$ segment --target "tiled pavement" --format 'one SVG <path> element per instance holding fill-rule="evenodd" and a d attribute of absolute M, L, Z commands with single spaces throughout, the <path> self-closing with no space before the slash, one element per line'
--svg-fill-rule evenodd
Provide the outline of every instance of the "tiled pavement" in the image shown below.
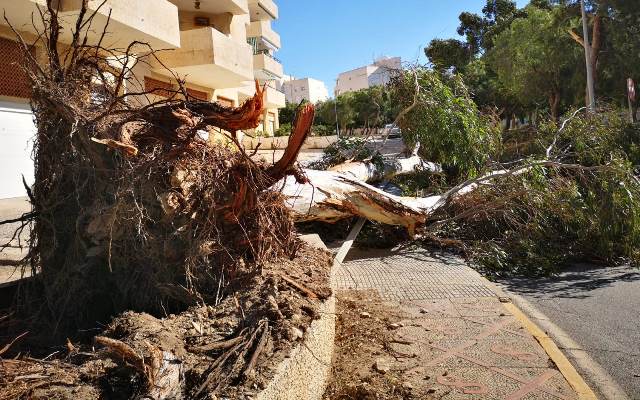
<path fill-rule="evenodd" d="M 405 317 L 400 323 L 401 327 L 395 330 L 390 346 L 394 354 L 388 361 L 414 384 L 412 390 L 429 398 L 457 399 L 578 399 L 577 395 L 536 340 L 503 305 L 487 283 L 461 260 L 451 256 L 433 255 L 423 250 L 370 251 L 354 249 L 335 273 L 335 283 L 339 290 L 376 290 L 389 305 L 400 310 Z"/>
<path fill-rule="evenodd" d="M 381 296 L 385 300 L 403 300 L 457 298 L 494 297 L 493 291 L 487 287 L 478 273 L 471 269 L 459 258 L 443 254 L 433 255 L 425 250 L 411 249 L 388 251 L 390 250 L 367 250 L 353 249 L 348 255 L 344 263 L 336 272 L 336 284 L 339 289 L 352 289 L 361 290 L 374 289 L 379 291 Z"/>

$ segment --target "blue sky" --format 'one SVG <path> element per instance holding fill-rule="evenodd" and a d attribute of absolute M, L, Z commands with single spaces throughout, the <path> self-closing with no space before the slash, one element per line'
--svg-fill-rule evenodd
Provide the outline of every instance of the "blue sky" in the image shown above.
<path fill-rule="evenodd" d="M 278 0 L 280 19 L 274 22 L 274 29 L 281 34 L 282 48 L 277 55 L 284 65 L 285 73 L 298 77 L 310 77 L 323 80 L 332 94 L 338 73 L 371 63 L 374 58 L 381 56 L 401 56 L 404 61 L 417 61 L 426 62 L 423 49 L 431 39 L 457 37 L 458 15 L 463 11 L 480 12 L 486 0 Z M 521 8 L 528 0 L 516 0 Z"/>

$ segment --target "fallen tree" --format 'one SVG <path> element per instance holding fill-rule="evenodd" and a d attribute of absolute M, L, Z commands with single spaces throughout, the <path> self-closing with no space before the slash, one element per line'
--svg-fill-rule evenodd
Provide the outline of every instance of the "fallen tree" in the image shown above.
<path fill-rule="evenodd" d="M 273 367 L 300 339 L 317 314 L 318 303 L 330 294 L 328 279 L 331 260 L 325 252 L 308 248 L 298 239 L 283 195 L 271 189 L 276 182 L 290 175 L 305 181 L 294 161 L 310 129 L 315 109 L 309 105 L 299 111 L 289 148 L 278 164 L 255 164 L 239 145 L 236 131 L 258 127 L 263 110 L 263 88 L 256 83 L 256 94 L 237 109 L 191 98 L 182 80 L 168 69 L 163 70 L 175 83 L 175 90 L 146 90 L 135 74 L 129 59 L 162 70 L 162 62 L 147 44 L 136 42 L 123 49 L 108 49 L 103 44 L 108 25 L 96 36 L 98 10 L 90 11 L 87 0 L 83 0 L 68 43 L 61 45 L 62 32 L 59 2 L 49 0 L 40 15 L 44 29 L 28 44 L 16 30 L 16 38 L 23 47 L 37 129 L 34 141 L 35 184 L 26 188 L 33 210 L 13 221 L 30 230 L 29 251 L 21 266 L 32 269 L 33 278 L 20 283 L 12 308 L 0 311 L 0 356 L 18 358 L 0 365 L 0 398 L 73 398 L 79 391 L 89 398 L 131 398 L 146 397 L 207 398 L 216 393 L 252 391 L 261 383 L 263 368 Z M 199 136 L 200 131 L 222 130 L 233 146 L 212 146 Z M 58 348 L 45 365 L 33 357 L 51 353 L 51 347 Z"/>
<path fill-rule="evenodd" d="M 492 273 L 511 271 L 529 274 L 548 274 L 567 263 L 575 261 L 591 261 L 610 265 L 621 262 L 639 263 L 640 257 L 640 197 L 638 125 L 628 123 L 619 110 L 604 108 L 595 113 L 585 113 L 583 109 L 576 110 L 558 126 L 554 121 L 534 127 L 535 133 L 526 146 L 495 146 L 494 130 L 486 127 L 473 132 L 474 127 L 491 121 L 472 115 L 478 111 L 462 107 L 451 113 L 442 104 L 457 103 L 448 99 L 452 92 L 428 70 L 407 72 L 405 77 L 395 79 L 397 86 L 390 89 L 404 95 L 404 104 L 408 110 L 398 122 L 408 143 L 420 143 L 420 155 L 430 154 L 441 172 L 438 184 L 424 187 L 433 195 L 421 198 L 396 196 L 364 182 L 393 179 L 394 174 L 410 172 L 413 167 L 426 164 L 419 158 L 408 157 L 410 168 L 389 168 L 378 155 L 367 153 L 365 161 L 348 161 L 323 171 L 306 171 L 310 182 L 302 184 L 289 179 L 279 183 L 297 220 L 331 222 L 355 216 L 381 223 L 407 227 L 411 237 L 420 236 L 438 244 L 454 245 Z M 353 140 L 345 145 L 346 155 L 329 153 L 329 160 L 348 159 L 365 147 Z M 428 165 L 422 172 L 414 172 L 414 178 L 435 173 Z M 448 129 L 436 129 L 441 121 L 448 121 Z M 429 97 L 430 88 L 435 88 L 437 102 Z M 461 81 L 453 79 L 452 88 L 460 89 Z M 469 96 L 465 90 L 459 90 L 460 96 Z M 415 80 L 421 87 L 411 90 Z M 430 120 L 426 127 L 420 123 Z"/>
<path fill-rule="evenodd" d="M 32 103 L 39 130 L 35 141 L 36 184 L 27 190 L 34 209 L 16 221 L 33 228 L 26 261 L 36 276 L 19 296 L 13 311 L 0 316 L 2 355 L 24 337 L 19 327 L 41 333 L 46 345 L 58 345 L 68 337 L 65 354 L 45 365 L 25 356 L 1 365 L 0 384 L 10 396 L 38 393 L 33 398 L 69 398 L 78 390 L 84 390 L 89 398 L 109 397 L 109 391 L 122 391 L 127 396 L 203 398 L 246 382 L 250 391 L 261 384 L 255 372 L 279 351 L 287 351 L 317 314 L 317 302 L 328 296 L 329 255 L 304 248 L 296 238 L 294 221 L 332 221 L 357 216 L 386 224 L 404 226 L 413 234 L 493 245 L 503 264 L 546 251 L 557 234 L 569 257 L 585 255 L 592 238 L 609 261 L 621 257 L 637 258 L 640 238 L 640 184 L 631 166 L 639 164 L 634 130 L 615 123 L 614 116 L 577 118 L 554 132 L 543 154 L 491 165 L 495 136 L 463 90 L 461 103 L 448 86 L 416 71 L 403 80 L 403 94 L 408 81 L 427 86 L 413 93 L 399 121 L 410 143 L 421 143 L 419 155 L 433 155 L 432 164 L 415 155 L 391 161 L 377 157 L 335 166 L 329 171 L 301 170 L 295 162 L 315 116 L 313 106 L 300 108 L 285 154 L 273 166 L 254 162 L 237 141 L 235 131 L 257 126 L 263 107 L 262 89 L 258 85 L 254 97 L 236 109 L 192 99 L 177 76 L 177 88 L 167 99 L 143 106 L 128 100 L 155 92 L 122 91 L 122 87 L 135 79 L 126 62 L 114 70 L 113 59 L 127 61 L 137 45 L 149 51 L 137 61 L 159 63 L 147 45 L 136 43 L 118 54 L 81 39 L 92 17 L 84 0 L 71 45 L 60 52 L 56 2 L 49 0 L 44 22 L 48 32 L 38 37 L 48 56 L 46 66 L 30 55 L 30 44 L 22 42 L 34 91 Z M 394 196 L 365 181 L 387 181 L 403 174 L 436 172 L 455 182 L 440 194 L 422 198 Z M 235 147 L 211 146 L 198 136 L 199 130 L 223 129 Z M 431 118 L 454 128 L 439 132 L 433 124 L 427 132 L 419 122 Z M 110 324 L 94 340 L 97 351 L 87 342 L 97 322 Z M 440 101 L 430 101 L 428 87 L 434 87 Z M 460 225 L 476 236 L 462 238 Z M 24 383 L 21 376 L 36 377 Z M 593 134 L 611 131 L 609 136 Z"/>

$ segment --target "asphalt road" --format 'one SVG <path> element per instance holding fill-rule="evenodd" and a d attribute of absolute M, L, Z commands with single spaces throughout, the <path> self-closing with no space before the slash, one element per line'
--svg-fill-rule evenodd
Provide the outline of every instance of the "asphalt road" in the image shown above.
<path fill-rule="evenodd" d="M 556 325 L 562 329 L 604 369 L 628 395 L 632 399 L 640 399 L 640 269 L 631 267 L 597 268 L 586 266 L 578 266 L 560 274 L 556 277 L 545 279 L 513 279 L 499 282 L 503 288 L 523 297 Z M 588 381 L 587 374 L 583 374 Z"/>

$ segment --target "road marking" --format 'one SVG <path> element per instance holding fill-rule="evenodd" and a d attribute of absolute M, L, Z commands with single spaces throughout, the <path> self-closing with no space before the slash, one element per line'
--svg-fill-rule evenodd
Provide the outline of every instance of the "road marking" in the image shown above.
<path fill-rule="evenodd" d="M 565 378 L 577 394 L 579 399 L 590 400 L 598 400 L 595 394 L 566 357 L 555 344 L 551 338 L 536 325 L 518 308 L 512 303 L 503 303 L 503 306 L 525 327 L 540 344 Z"/>

